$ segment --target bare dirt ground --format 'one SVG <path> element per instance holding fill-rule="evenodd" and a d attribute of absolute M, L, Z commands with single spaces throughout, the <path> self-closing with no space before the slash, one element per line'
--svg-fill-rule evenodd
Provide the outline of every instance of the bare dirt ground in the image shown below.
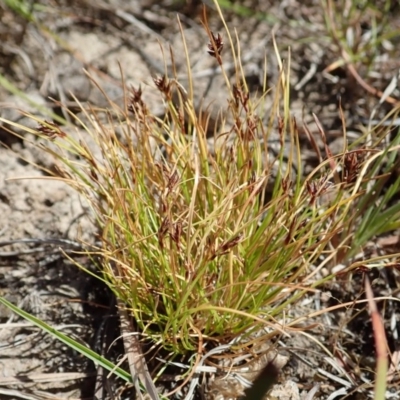
<path fill-rule="evenodd" d="M 151 78 L 164 72 L 162 47 L 169 61 L 169 45 L 174 53 L 178 74 L 186 75 L 178 15 L 188 44 L 199 104 L 204 97 L 215 119 L 218 104 L 224 104 L 227 99 L 220 96 L 223 81 L 216 68 L 215 60 L 206 54 L 208 38 L 200 22 L 202 6 L 198 1 L 91 1 L 43 1 L 32 3 L 36 23 L 30 22 L 0 1 L 0 70 L 3 84 L 0 88 L 0 112 L 2 117 L 24 124 L 33 124 L 19 113 L 18 109 L 40 113 L 32 103 L 63 113 L 49 98 L 60 100 L 73 108 L 77 101 L 102 108 L 106 104 L 100 90 L 91 83 L 84 71 L 88 71 L 113 100 L 122 104 L 121 70 L 128 85 L 141 86 L 155 113 L 163 113 Z M 104 332 L 108 330 L 107 344 L 118 336 L 118 321 L 107 290 L 64 258 L 58 249 L 73 250 L 77 238 L 93 243 L 95 231 L 86 215 L 85 206 L 74 191 L 58 181 L 42 179 L 46 175 L 31 163 L 51 169 L 54 161 L 24 140 L 15 138 L 2 128 L 0 138 L 0 242 L 31 238 L 31 243 L 18 243 L 0 248 L 0 295 L 46 321 L 54 327 L 114 359 L 123 351 L 118 340 L 110 351 L 104 343 Z M 320 1 L 244 1 L 258 15 L 245 17 L 232 11 L 225 11 L 229 27 L 236 30 L 241 43 L 245 71 L 254 93 L 262 89 L 264 56 L 268 62 L 268 79 L 272 87 L 278 73 L 271 38 L 273 32 L 284 59 L 288 57 L 290 45 L 292 73 L 292 114 L 315 130 L 311 113 L 316 114 L 325 128 L 332 146 L 340 145 L 341 121 L 338 111 L 339 98 L 344 111 L 349 137 L 354 139 L 380 99 L 364 89 L 347 67 L 339 63 L 337 68 L 330 68 L 341 56 L 340 50 L 328 34 Z M 374 368 L 374 343 L 367 312 L 360 307 L 348 307 L 328 316 L 307 321 L 306 325 L 318 324 L 305 335 L 294 334 L 275 343 L 284 366 L 279 384 L 269 398 L 297 400 L 304 397 L 318 383 L 315 399 L 367 399 L 370 392 Z M 121 382 L 108 378 L 91 363 L 42 332 L 0 307 L 0 399 L 129 399 L 133 393 Z M 358 73 L 374 88 L 383 91 L 400 68 L 399 36 L 389 37 L 377 52 L 373 65 L 357 64 Z M 339 303 L 355 301 L 362 293 L 361 277 L 353 276 L 351 282 L 346 276 L 324 289 L 323 294 L 305 299 L 294 313 L 306 313 Z M 383 312 L 392 353 L 399 349 L 398 328 L 400 309 L 396 303 L 387 303 Z M 400 279 L 396 271 L 374 272 L 376 295 L 397 295 Z M 235 398 L 235 384 L 222 378 L 208 390 L 209 398 Z M 368 14 L 355 23 L 355 32 L 361 35 L 371 29 L 374 15 Z M 224 32 L 215 9 L 208 5 L 209 22 L 214 32 Z M 400 7 L 394 0 L 389 20 L 395 30 L 400 28 Z M 304 162 L 311 166 L 317 162 L 304 139 Z M 395 237 L 392 244 L 382 241 L 371 250 L 375 252 L 380 243 L 386 252 L 398 252 Z M 398 388 L 399 377 L 395 375 L 390 383 L 393 399 L 400 399 Z M 392 109 L 392 104 L 384 102 L 376 114 L 377 119 Z M 35 239 L 54 239 L 54 244 L 40 243 Z M 331 359 L 339 360 L 340 370 L 332 365 Z M 325 344 L 327 352 L 317 345 L 315 339 Z M 7 86 L 4 79 L 12 83 L 19 92 Z"/>

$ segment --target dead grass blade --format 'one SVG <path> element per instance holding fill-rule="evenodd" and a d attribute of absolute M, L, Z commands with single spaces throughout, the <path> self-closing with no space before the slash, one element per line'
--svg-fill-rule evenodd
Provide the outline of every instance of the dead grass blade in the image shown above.
<path fill-rule="evenodd" d="M 377 357 L 375 389 L 374 400 L 384 400 L 386 397 L 386 387 L 388 368 L 388 345 L 384 326 L 380 315 L 378 311 L 372 290 L 368 277 L 365 275 L 365 290 L 367 299 L 374 333 L 375 341 L 376 359 Z"/>
<path fill-rule="evenodd" d="M 121 323 L 121 331 L 125 349 L 131 374 L 133 378 L 137 393 L 140 398 L 143 398 L 140 388 L 138 384 L 138 378 L 146 390 L 146 392 L 152 400 L 158 400 L 160 399 L 156 388 L 150 375 L 142 350 L 137 330 L 134 329 L 133 325 L 124 305 L 121 300 L 118 300 L 118 305 Z"/>

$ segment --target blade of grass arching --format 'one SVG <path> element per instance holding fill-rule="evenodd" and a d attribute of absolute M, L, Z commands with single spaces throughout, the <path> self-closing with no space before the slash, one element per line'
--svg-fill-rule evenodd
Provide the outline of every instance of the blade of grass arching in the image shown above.
<path fill-rule="evenodd" d="M 0 85 L 9 92 L 15 95 L 24 100 L 32 106 L 38 111 L 51 118 L 59 123 L 63 125 L 66 124 L 66 120 L 43 106 L 39 105 L 28 96 L 24 92 L 20 90 L 8 80 L 0 73 Z M 6 120 L 2 122 L 7 122 Z"/>
<path fill-rule="evenodd" d="M 391 207 L 380 215 L 374 230 L 376 235 L 383 234 L 396 229 L 400 226 L 400 204 L 398 204 L 392 207 Z"/>
<path fill-rule="evenodd" d="M 386 397 L 386 386 L 388 367 L 388 345 L 386 337 L 385 330 L 382 320 L 379 314 L 368 277 L 366 275 L 365 280 L 365 288 L 370 314 L 374 334 L 376 351 L 376 362 L 377 366 L 376 373 L 375 389 L 374 400 L 384 400 Z"/>
<path fill-rule="evenodd" d="M 391 144 L 385 148 L 385 150 L 381 152 L 368 172 L 364 174 L 363 178 L 365 177 L 372 180 L 375 177 L 379 175 L 379 171 L 382 167 L 382 165 L 386 165 L 380 175 L 390 174 L 395 167 L 397 151 L 392 151 L 400 142 L 400 134 L 398 134 Z M 367 193 L 361 198 L 357 207 L 359 211 L 358 210 L 358 215 L 363 215 L 365 211 L 370 205 L 374 201 L 379 198 L 382 188 L 385 182 L 386 181 L 382 179 L 378 179 L 370 188 L 369 186 Z"/>
<path fill-rule="evenodd" d="M 361 245 L 370 239 L 372 236 L 384 233 L 394 229 L 399 225 L 399 220 L 400 204 L 396 204 L 383 211 L 391 199 L 399 192 L 400 182 L 400 178 L 398 178 L 394 184 L 389 188 L 377 206 L 375 201 L 373 200 L 369 207 L 364 213 L 359 228 L 356 233 L 356 242 Z"/>
<path fill-rule="evenodd" d="M 399 129 L 395 138 L 391 141 L 389 145 L 385 146 L 385 150 L 381 154 L 376 161 L 373 167 L 371 172 L 369 172 L 368 176 L 374 176 L 379 173 L 377 172 L 383 168 L 383 174 L 391 172 L 395 167 L 397 156 L 397 151 L 393 151 L 395 147 L 400 144 L 400 129 Z M 383 136 L 383 140 L 391 133 L 389 128 Z"/>
<path fill-rule="evenodd" d="M 0 303 L 8 308 L 23 318 L 24 318 L 62 342 L 68 346 L 107 370 L 113 373 L 128 383 L 132 383 L 133 380 L 130 374 L 90 349 L 53 328 L 44 322 L 19 308 L 0 296 Z"/>
<path fill-rule="evenodd" d="M 392 147 L 388 146 L 384 151 L 380 151 L 373 155 L 368 159 L 364 163 L 361 170 L 356 182 L 352 190 L 353 196 L 361 192 L 362 185 L 366 178 L 373 179 L 378 172 L 379 165 L 386 154 L 399 150 L 400 146 L 398 145 Z M 370 196 L 375 196 L 376 198 L 376 193 L 373 192 L 373 190 L 369 189 L 367 195 L 363 195 L 357 206 L 357 212 L 359 216 L 365 211 L 371 198 Z M 348 203 L 347 208 L 345 211 L 346 215 L 349 211 L 350 207 L 353 203 Z M 379 182 L 376 182 L 375 185 L 379 184 Z M 371 170 L 367 171 L 369 167 Z M 375 172 L 371 172 L 372 169 Z"/>

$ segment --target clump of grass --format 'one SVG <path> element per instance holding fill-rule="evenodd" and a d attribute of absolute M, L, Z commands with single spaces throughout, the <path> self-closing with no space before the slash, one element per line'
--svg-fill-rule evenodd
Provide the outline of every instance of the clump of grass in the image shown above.
<path fill-rule="evenodd" d="M 166 74 L 155 78 L 154 83 L 165 106 L 165 118 L 159 118 L 152 114 L 145 101 L 140 87 L 126 89 L 126 102 L 122 108 L 110 101 L 108 110 L 81 109 L 79 115 L 68 111 L 78 129 L 74 135 L 69 129 L 31 116 L 39 125 L 37 130 L 20 127 L 40 138 L 42 149 L 54 155 L 58 166 L 56 179 L 62 179 L 86 198 L 97 226 L 101 244 L 95 253 L 101 256 L 100 272 L 109 286 L 131 314 L 143 334 L 176 354 L 188 354 L 240 338 L 231 351 L 241 351 L 256 344 L 254 337 L 267 326 L 270 332 L 256 340 L 264 341 L 290 327 L 290 320 L 285 326 L 279 321 L 301 296 L 332 276 L 321 277 L 320 269 L 342 263 L 350 265 L 353 257 L 373 235 L 394 229 L 399 223 L 398 206 L 386 207 L 398 191 L 399 178 L 391 187 L 377 209 L 376 202 L 386 178 L 396 165 L 395 151 L 398 147 L 399 134 L 384 150 L 379 150 L 380 140 L 374 142 L 374 148 L 349 151 L 345 143 L 342 155 L 331 154 L 321 125 L 320 133 L 325 141 L 326 158 L 321 156 L 321 164 L 307 177 L 303 176 L 297 124 L 290 114 L 289 82 L 290 60 L 284 65 L 276 49 L 280 73 L 276 88 L 257 97 L 249 95 L 238 52 L 227 29 L 225 35 L 213 34 L 205 24 L 210 41 L 208 52 L 216 60 L 226 81 L 227 112 L 218 122 L 213 141 L 207 139 L 208 121 L 195 106 L 190 70 L 188 91 L 177 79 Z M 223 61 L 228 46 L 237 68 L 233 84 L 224 72 Z M 280 145 L 277 157 L 268 150 L 273 135 L 278 136 Z M 371 219 L 382 221 L 379 227 L 366 227 Z M 383 159 L 387 167 L 381 176 Z M 362 260 L 365 266 L 375 260 Z"/>
<path fill-rule="evenodd" d="M 288 232 L 288 222 L 305 230 L 311 227 L 306 221 L 310 211 L 306 208 L 297 217 L 295 213 L 307 199 L 306 193 L 293 194 L 288 171 L 277 176 L 273 201 L 265 203 L 264 192 L 271 177 L 272 163 L 264 165 L 262 142 L 257 138 L 264 125 L 253 114 L 251 102 L 242 88 L 236 87 L 231 109 L 236 121 L 234 130 L 211 149 L 190 100 L 182 98 L 178 107 L 172 102 L 171 87 L 175 82 L 165 77 L 155 80 L 165 99 L 167 110 L 165 120 L 159 120 L 150 114 L 142 98 L 140 89 L 133 89 L 125 111 L 114 109 L 116 116 L 107 111 L 110 124 L 108 129 L 95 116 L 87 114 L 87 119 L 96 122 L 85 130 L 95 142 L 97 156 L 82 139 L 77 141 L 50 123 L 43 123 L 38 133 L 56 136 L 54 155 L 65 164 L 60 168 L 61 176 L 78 189 L 91 203 L 101 235 L 104 275 L 117 296 L 123 300 L 142 330 L 156 341 L 177 352 L 193 351 L 205 340 L 228 340 L 249 330 L 258 329 L 278 314 L 274 308 L 279 300 L 290 295 L 289 285 L 294 279 L 293 268 L 299 275 L 305 262 L 300 256 L 301 245 L 311 238 L 307 236 L 292 243 L 290 236 L 298 234 L 293 226 Z M 115 117 L 123 130 L 121 137 L 116 136 Z M 283 140 L 285 120 L 280 118 Z M 315 236 L 322 225 L 318 224 L 312 232 Z M 244 107 L 248 109 L 244 117 L 240 115 Z M 266 143 L 268 131 L 262 135 Z"/>
<path fill-rule="evenodd" d="M 78 190 L 90 203 L 101 237 L 102 272 L 113 291 L 124 302 L 143 332 L 167 348 L 179 353 L 197 350 L 206 341 L 217 343 L 229 341 L 235 337 L 257 331 L 266 325 L 275 325 L 274 321 L 296 296 L 309 267 L 316 261 L 330 240 L 330 234 L 324 234 L 330 214 L 317 216 L 316 199 L 324 184 L 316 182 L 312 201 L 298 174 L 293 182 L 293 157 L 301 168 L 300 155 L 293 152 L 296 147 L 296 126 L 288 111 L 288 72 L 282 69 L 270 116 L 258 115 L 256 100 L 261 104 L 266 99 L 255 100 L 250 98 L 238 64 L 237 79 L 232 88 L 227 78 L 227 94 L 232 127 L 228 128 L 228 121 L 222 121 L 213 144 L 206 139 L 207 125 L 195 109 L 192 99 L 175 79 L 165 76 L 154 79 L 165 104 L 166 112 L 164 120 L 153 116 L 144 102 L 140 88 L 131 88 L 124 110 L 110 102 L 110 109 L 104 112 L 103 119 L 92 110 L 81 110 L 89 124 L 75 114 L 70 115 L 83 130 L 78 140 L 53 123 L 38 121 L 40 127 L 34 134 L 52 143 L 44 149 L 60 160 L 59 177 Z M 210 33 L 209 51 L 222 67 L 222 37 Z M 268 141 L 276 125 L 282 146 L 279 156 L 273 159 L 268 154 Z M 291 136 L 289 163 L 283 161 L 283 149 L 287 134 Z M 274 180 L 272 200 L 266 201 L 266 188 Z"/>

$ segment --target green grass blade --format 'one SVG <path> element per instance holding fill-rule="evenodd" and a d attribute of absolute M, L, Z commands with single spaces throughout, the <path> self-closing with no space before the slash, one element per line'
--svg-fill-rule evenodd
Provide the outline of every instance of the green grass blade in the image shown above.
<path fill-rule="evenodd" d="M 66 120 L 58 115 L 47 108 L 43 106 L 38 104 L 22 91 L 20 90 L 3 75 L 0 72 L 0 85 L 9 92 L 16 96 L 17 96 L 25 101 L 33 107 L 38 111 L 57 122 L 63 125 L 66 123 Z"/>
<path fill-rule="evenodd" d="M 86 357 L 107 370 L 113 373 L 125 381 L 130 383 L 134 382 L 130 374 L 95 352 L 58 331 L 39 319 L 22 310 L 2 297 L 0 297 L 0 303 L 7 307 L 14 312 L 32 323 L 44 331 L 48 333 L 68 346 Z"/>

